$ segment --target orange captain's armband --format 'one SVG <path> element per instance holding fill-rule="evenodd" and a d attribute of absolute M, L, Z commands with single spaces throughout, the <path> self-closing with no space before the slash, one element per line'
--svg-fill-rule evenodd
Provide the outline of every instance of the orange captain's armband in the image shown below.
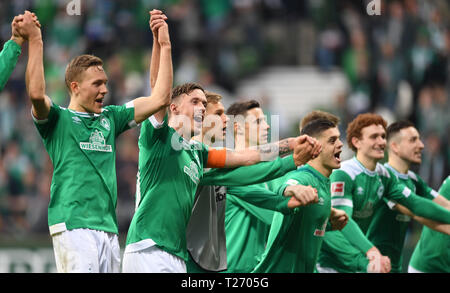
<path fill-rule="evenodd" d="M 218 150 L 216 149 L 209 149 L 208 155 L 207 168 L 221 168 L 225 167 L 226 156 L 227 150 L 225 149 Z"/>

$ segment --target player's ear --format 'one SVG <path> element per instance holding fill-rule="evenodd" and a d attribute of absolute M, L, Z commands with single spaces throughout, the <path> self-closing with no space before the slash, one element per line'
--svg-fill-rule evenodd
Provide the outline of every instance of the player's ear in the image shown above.
<path fill-rule="evenodd" d="M 177 104 L 173 103 L 171 103 L 169 107 L 171 113 L 175 115 L 178 115 L 179 113 L 179 112 Z"/>
<path fill-rule="evenodd" d="M 399 146 L 395 141 L 391 141 L 393 142 L 388 143 L 388 146 L 389 150 L 393 151 L 393 153 L 397 154 L 399 150 Z"/>
<path fill-rule="evenodd" d="M 351 141 L 353 145 L 356 149 L 359 149 L 360 145 L 360 141 L 359 138 L 355 137 L 352 137 Z"/>
<path fill-rule="evenodd" d="M 72 93 L 74 94 L 78 94 L 80 89 L 79 88 L 79 83 L 75 81 L 72 81 L 70 84 L 70 88 Z"/>

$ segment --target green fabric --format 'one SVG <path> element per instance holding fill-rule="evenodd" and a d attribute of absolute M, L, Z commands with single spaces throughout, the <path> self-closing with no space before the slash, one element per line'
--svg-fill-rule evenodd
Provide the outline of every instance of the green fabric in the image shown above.
<path fill-rule="evenodd" d="M 422 233 L 419 241 L 416 246 L 411 258 L 409 265 L 417 270 L 428 273 L 450 273 L 450 236 L 433 230 L 427 227 L 423 227 Z M 444 182 L 438 193 L 450 201 L 450 175 Z"/>
<path fill-rule="evenodd" d="M 331 204 L 329 179 L 321 174 L 309 165 L 306 165 L 295 171 L 288 173 L 284 178 L 286 185 L 310 185 L 318 190 L 319 202 L 305 207 L 301 207 L 294 213 L 284 215 L 280 213 L 275 213 L 268 238 L 267 245 L 261 260 L 255 268 L 253 272 L 260 273 L 313 273 L 319 253 L 331 210 Z M 279 189 L 284 189 L 284 186 Z"/>
<path fill-rule="evenodd" d="M 245 166 L 231 169 L 223 168 L 206 170 L 200 181 L 200 185 L 210 185 L 233 186 L 238 186 L 261 183 L 282 176 L 288 172 L 297 168 L 292 155 L 284 158 L 277 158 L 276 160 L 268 162 L 263 162 L 249 166 Z"/>
<path fill-rule="evenodd" d="M 390 204 L 386 198 L 376 210 L 372 221 L 367 232 L 367 236 L 372 242 L 379 249 L 382 254 L 388 256 L 391 262 L 391 273 L 402 273 L 402 264 L 403 262 L 402 253 L 406 235 L 410 221 L 410 217 L 390 208 Z M 411 171 L 406 174 L 401 174 L 389 165 L 384 165 L 389 172 L 391 176 L 396 178 L 415 193 L 431 200 L 438 194 L 424 182 L 418 175 Z"/>
<path fill-rule="evenodd" d="M 225 221 L 227 256 L 227 273 L 247 273 L 251 272 L 258 262 L 264 250 L 271 222 L 273 217 L 274 211 L 255 206 L 243 200 L 247 189 L 256 187 L 265 188 L 265 184 L 260 184 L 255 186 L 227 189 L 227 197 Z"/>
<path fill-rule="evenodd" d="M 136 201 L 138 206 L 131 222 L 127 237 L 127 251 L 136 251 L 144 248 L 139 245 L 141 241 L 153 241 L 158 247 L 187 261 L 188 255 L 186 244 L 186 229 L 192 210 L 195 193 L 208 158 L 208 147 L 201 143 L 193 141 L 188 142 L 167 124 L 168 117 L 166 115 L 162 124 L 155 127 L 148 118 L 142 123 L 139 141 L 138 191 Z"/>
<path fill-rule="evenodd" d="M 52 104 L 47 120 L 34 122 L 42 138 L 46 149 L 52 161 L 54 167 L 51 188 L 51 196 L 48 211 L 48 226 L 64 223 L 68 230 L 79 228 L 87 228 L 109 232 L 118 233 L 116 216 L 117 190 L 115 158 L 115 141 L 119 134 L 130 128 L 130 122 L 134 121 L 134 107 L 120 106 L 106 106 L 101 114 L 90 114 L 77 112 Z"/>
<path fill-rule="evenodd" d="M 17 63 L 19 57 L 21 53 L 21 48 L 14 40 L 8 40 L 4 45 L 3 49 L 0 53 L 0 92 L 4 87 L 12 73 Z"/>

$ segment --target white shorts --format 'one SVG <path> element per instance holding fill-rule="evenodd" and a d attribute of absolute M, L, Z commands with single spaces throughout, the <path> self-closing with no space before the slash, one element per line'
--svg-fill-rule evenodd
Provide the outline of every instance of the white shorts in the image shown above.
<path fill-rule="evenodd" d="M 408 267 L 408 273 L 425 273 L 414 268 L 410 265 Z"/>
<path fill-rule="evenodd" d="M 317 271 L 320 273 L 340 273 L 334 269 L 326 267 L 321 267 L 319 263 L 317 263 L 316 266 Z"/>
<path fill-rule="evenodd" d="M 169 253 L 155 246 L 152 246 L 141 250 L 130 252 L 125 251 L 123 261 L 122 272 L 125 273 L 187 273 L 185 261 L 179 257 Z"/>
<path fill-rule="evenodd" d="M 52 235 L 53 247 L 56 261 L 57 271 L 61 273 L 120 273 L 120 249 L 117 235 L 113 233 L 109 233 L 101 231 L 86 229 L 74 229 Z"/>

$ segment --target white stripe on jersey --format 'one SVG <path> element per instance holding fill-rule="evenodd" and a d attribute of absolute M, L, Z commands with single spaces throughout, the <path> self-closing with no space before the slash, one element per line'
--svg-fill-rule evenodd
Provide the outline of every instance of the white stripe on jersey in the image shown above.
<path fill-rule="evenodd" d="M 161 122 L 157 121 L 156 117 L 153 114 L 152 116 L 148 118 L 151 123 L 155 129 L 158 129 L 163 127 L 164 123 L 164 121 Z"/>
<path fill-rule="evenodd" d="M 140 173 L 138 170 L 137 175 L 136 186 L 136 190 L 135 207 L 135 211 L 136 211 L 139 205 L 141 197 L 140 186 Z"/>
<path fill-rule="evenodd" d="M 131 102 L 128 102 L 125 104 L 126 108 L 134 108 L 134 101 L 129 101 Z"/>
<path fill-rule="evenodd" d="M 433 190 L 430 192 L 430 195 L 434 197 L 435 198 L 440 195 L 439 194 L 437 191 Z"/>
<path fill-rule="evenodd" d="M 353 208 L 353 204 L 352 200 L 343 198 L 334 198 L 336 199 L 331 199 L 331 204 L 333 207 L 338 206 L 347 206 Z"/>

